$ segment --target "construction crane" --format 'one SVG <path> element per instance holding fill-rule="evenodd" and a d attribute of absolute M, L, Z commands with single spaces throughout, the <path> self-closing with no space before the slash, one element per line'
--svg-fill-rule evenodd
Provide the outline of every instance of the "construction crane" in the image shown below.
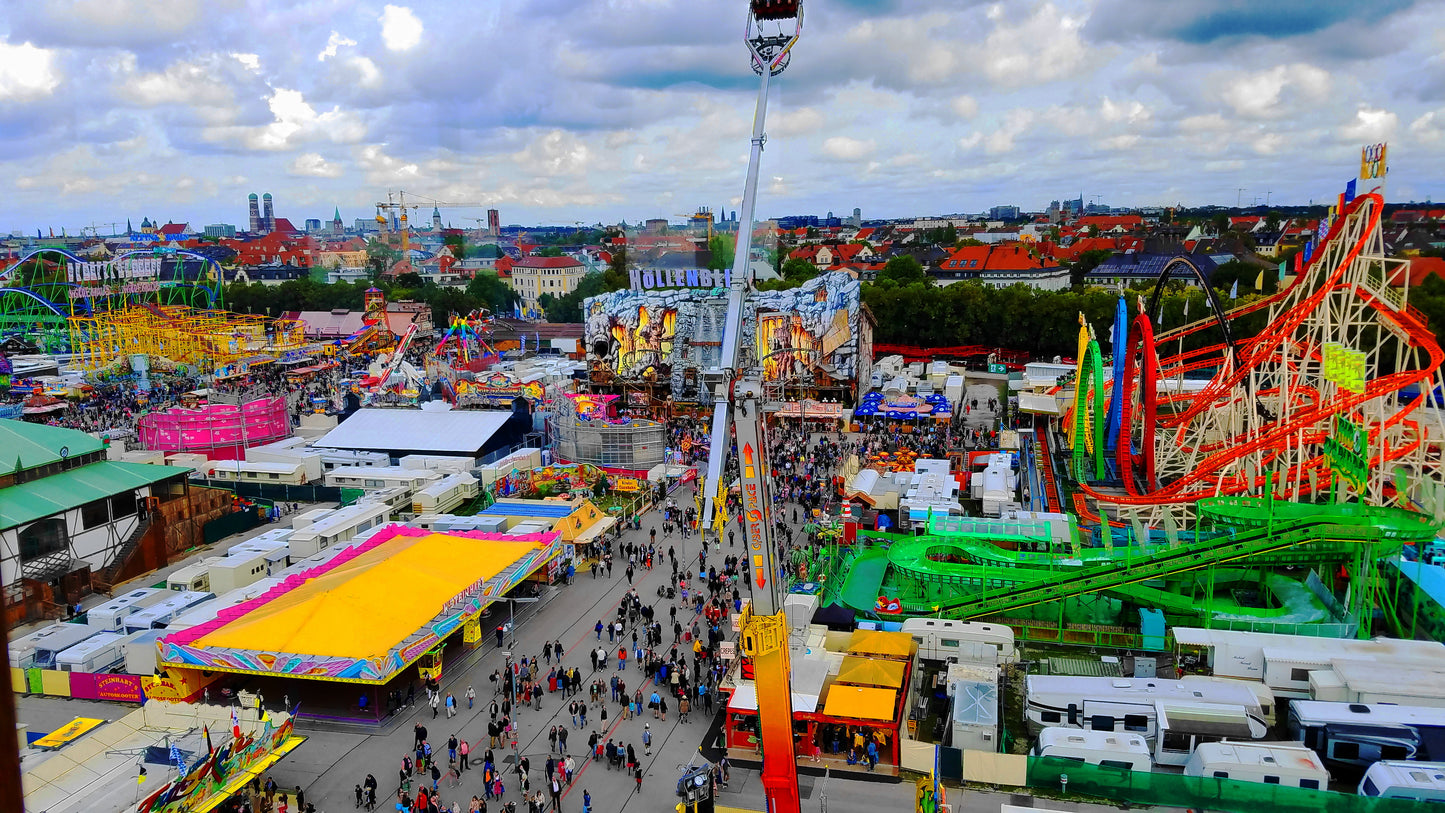
<path fill-rule="evenodd" d="M 385 213 L 398 211 L 402 242 L 402 256 L 405 260 L 409 252 L 409 231 L 407 210 L 415 210 L 430 206 L 437 208 L 445 207 L 452 208 L 479 208 L 491 205 L 487 203 L 467 202 L 446 202 L 415 194 L 411 196 L 416 203 L 407 203 L 407 193 L 400 189 L 395 195 L 388 190 L 387 200 L 376 204 L 377 214 L 376 219 L 386 232 L 389 221 Z"/>
<path fill-rule="evenodd" d="M 799 813 L 800 804 L 793 730 L 787 620 L 782 610 L 771 530 L 771 502 L 767 480 L 768 460 L 761 363 L 757 358 L 744 359 L 743 323 L 748 293 L 753 287 L 750 258 L 761 157 L 766 139 L 764 128 L 770 81 L 789 65 L 791 50 L 802 32 L 803 14 L 800 0 L 750 0 L 744 39 L 750 55 L 751 65 L 760 78 L 742 206 L 742 217 L 733 264 L 719 368 L 705 377 L 715 394 L 702 529 L 710 528 L 715 504 L 711 496 L 722 493 L 724 465 L 731 447 L 730 428 L 736 433 L 743 510 L 740 519 L 748 549 L 745 570 L 751 597 L 740 635 L 743 652 L 752 659 L 758 706 L 759 732 L 762 748 L 762 782 L 770 813 Z"/>

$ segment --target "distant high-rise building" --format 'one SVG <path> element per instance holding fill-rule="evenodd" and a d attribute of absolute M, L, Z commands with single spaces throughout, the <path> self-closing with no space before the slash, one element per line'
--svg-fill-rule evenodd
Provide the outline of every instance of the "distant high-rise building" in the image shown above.
<path fill-rule="evenodd" d="M 1019 218 L 1019 207 L 1010 205 L 992 206 L 989 211 L 989 219 L 994 220 L 1011 220 Z"/>
<path fill-rule="evenodd" d="M 255 193 L 251 193 L 248 198 L 249 204 L 249 232 L 254 234 L 260 232 L 262 227 L 260 212 L 259 208 L 258 197 Z"/>
<path fill-rule="evenodd" d="M 848 219 L 847 225 L 856 228 L 861 227 L 861 208 L 856 207 L 852 210 L 852 214 Z"/>
<path fill-rule="evenodd" d="M 730 220 L 735 223 L 738 222 L 738 215 L 736 210 L 731 210 L 730 215 Z"/>
<path fill-rule="evenodd" d="M 307 218 L 305 221 L 305 231 L 309 234 L 319 233 L 321 230 L 321 220 L 318 218 Z"/>
<path fill-rule="evenodd" d="M 272 195 L 268 192 L 263 194 L 262 199 L 262 231 L 269 233 L 275 231 L 275 224 Z"/>
<path fill-rule="evenodd" d="M 500 235 L 500 228 L 499 211 L 496 209 L 487 209 L 487 216 L 488 231 L 490 235 L 495 237 Z"/>
<path fill-rule="evenodd" d="M 439 212 L 439 208 L 434 207 L 432 214 L 432 228 L 435 232 L 441 230 L 442 226 L 442 220 Z"/>
<path fill-rule="evenodd" d="M 229 224 L 218 223 L 208 225 L 204 227 L 203 234 L 208 237 L 219 238 L 234 238 L 236 234 L 236 226 Z"/>

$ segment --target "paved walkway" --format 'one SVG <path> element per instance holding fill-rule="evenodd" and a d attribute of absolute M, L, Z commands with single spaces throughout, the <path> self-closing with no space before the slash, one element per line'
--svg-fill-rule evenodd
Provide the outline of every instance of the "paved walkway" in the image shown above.
<path fill-rule="evenodd" d="M 675 712 L 662 722 L 645 713 L 641 718 L 623 722 L 618 705 L 609 703 L 606 729 L 599 726 L 597 708 L 590 709 L 587 730 L 572 729 L 564 695 L 546 694 L 540 710 L 521 710 L 513 716 L 519 726 L 518 751 L 530 759 L 533 789 L 541 788 L 541 774 L 549 752 L 548 733 L 552 725 L 569 726 L 568 751 L 577 763 L 576 779 L 563 798 L 563 809 L 582 810 L 582 789 L 591 793 L 595 813 L 671 809 L 680 766 L 696 754 L 713 720 L 694 712 L 689 723 L 680 723 Z M 478 764 L 487 744 L 487 705 L 494 687 L 487 677 L 504 664 L 493 637 L 487 635 L 481 656 L 468 668 L 443 672 L 442 691 L 463 699 L 468 685 L 477 690 L 478 702 L 473 710 L 462 707 L 455 718 L 432 718 L 429 706 L 409 709 L 384 731 L 365 732 L 301 724 L 297 729 L 311 739 L 270 772 L 281 786 L 303 786 L 308 800 L 327 813 L 354 807 L 354 786 L 371 772 L 379 783 L 378 801 L 394 804 L 402 756 L 410 751 L 416 721 L 426 726 L 433 748 L 441 748 L 452 733 L 473 743 L 473 764 Z M 635 586 L 644 602 L 655 605 L 666 631 L 668 602 L 657 597 L 657 588 L 667 583 L 672 572 L 666 564 L 638 571 L 630 584 L 623 566 L 614 566 L 612 578 L 581 572 L 571 586 L 551 588 L 541 603 L 519 606 L 514 653 L 519 656 L 540 655 L 544 642 L 560 639 L 565 650 L 562 663 L 582 669 L 585 684 L 593 680 L 588 652 L 597 646 L 596 621 L 616 619 L 616 609 L 627 590 Z M 632 778 L 586 758 L 588 735 L 595 730 L 603 738 L 633 744 L 645 769 L 640 796 Z M 622 540 L 647 544 L 650 529 L 657 527 L 659 547 L 675 546 L 680 563 L 696 563 L 700 539 L 662 538 L 660 514 L 653 512 L 644 517 L 642 531 L 625 533 Z M 472 795 L 482 796 L 480 770 L 464 772 L 457 787 L 442 779 L 442 798 L 448 803 L 458 801 L 464 811 Z M 651 690 L 631 658 L 623 675 L 630 693 L 637 688 Z M 507 798 L 525 810 L 513 775 L 506 772 Z M 644 724 L 650 724 L 653 736 L 652 756 L 644 757 L 641 739 Z M 501 768 L 508 769 L 515 758 L 508 748 L 496 753 Z M 676 504 L 687 505 L 693 493 L 687 487 L 675 493 Z M 617 674 L 614 658 L 602 678 Z M 724 544 L 721 556 L 741 552 Z"/>

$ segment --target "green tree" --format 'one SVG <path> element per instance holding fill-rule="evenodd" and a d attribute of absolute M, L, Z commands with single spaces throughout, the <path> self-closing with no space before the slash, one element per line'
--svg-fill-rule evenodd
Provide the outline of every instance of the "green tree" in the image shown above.
<path fill-rule="evenodd" d="M 455 235 L 446 235 L 443 240 L 445 246 L 449 248 L 458 261 L 466 258 L 467 254 L 467 249 L 464 235 L 457 234 Z"/>
<path fill-rule="evenodd" d="M 1070 266 L 1070 278 L 1072 286 L 1083 286 L 1086 275 L 1110 257 L 1114 253 L 1107 249 L 1097 249 L 1082 252 L 1078 255 Z"/>
<path fill-rule="evenodd" d="M 627 249 L 625 245 L 618 245 L 612 249 L 607 269 L 603 273 L 605 291 L 611 291 L 622 290 L 630 287 L 630 279 L 627 267 Z"/>
<path fill-rule="evenodd" d="M 718 232 L 715 232 L 709 237 L 707 247 L 710 255 L 708 268 L 715 271 L 720 271 L 730 269 L 734 261 L 736 240 L 729 235 Z"/>
<path fill-rule="evenodd" d="M 884 267 L 878 274 L 878 280 L 890 280 L 899 285 L 906 285 L 916 282 L 930 283 L 931 279 L 927 274 L 918 259 L 910 255 L 899 255 L 888 260 Z"/>
<path fill-rule="evenodd" d="M 789 258 L 782 264 L 781 275 L 783 279 L 794 284 L 791 288 L 819 275 L 819 270 L 810 262 L 801 258 Z"/>
<path fill-rule="evenodd" d="M 508 315 L 512 313 L 514 305 L 520 303 L 520 297 L 493 272 L 481 272 L 472 278 L 466 288 L 466 292 L 477 301 L 478 306 L 487 308 L 493 315 Z"/>
<path fill-rule="evenodd" d="M 937 242 L 942 245 L 952 245 L 958 242 L 958 235 L 957 230 L 954 224 L 950 222 L 942 230 L 940 238 Z"/>
<path fill-rule="evenodd" d="M 1213 230 L 1216 235 L 1223 235 L 1229 228 L 1229 217 L 1227 213 L 1223 212 L 1218 212 L 1211 216 L 1210 221 Z"/>
<path fill-rule="evenodd" d="M 545 295 L 538 300 L 546 314 L 548 322 L 559 322 L 578 323 L 584 321 L 583 304 L 586 299 L 606 292 L 604 273 L 594 272 L 585 276 L 574 291 L 560 297 Z"/>
<path fill-rule="evenodd" d="M 373 278 L 377 277 L 383 274 L 395 264 L 400 257 L 399 251 L 380 239 L 373 238 L 367 243 L 368 263 L 368 268 Z"/>
<path fill-rule="evenodd" d="M 1264 220 L 1264 224 L 1266 231 L 1275 232 L 1279 230 L 1282 221 L 1282 217 L 1280 212 L 1271 209 L 1265 216 Z"/>
<path fill-rule="evenodd" d="M 560 248 L 553 246 L 549 246 L 540 249 L 536 252 L 536 256 L 543 257 L 560 257 L 564 255 Z"/>
<path fill-rule="evenodd" d="M 418 289 L 425 286 L 426 280 L 419 273 L 412 271 L 396 274 L 395 283 L 398 287 L 410 289 Z"/>

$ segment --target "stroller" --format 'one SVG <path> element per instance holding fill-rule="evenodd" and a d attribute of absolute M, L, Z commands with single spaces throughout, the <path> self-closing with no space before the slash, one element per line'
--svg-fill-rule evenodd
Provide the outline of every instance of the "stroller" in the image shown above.
<path fill-rule="evenodd" d="M 659 598 L 674 599 L 676 598 L 676 587 L 669 585 L 660 585 L 657 589 L 657 595 Z"/>

